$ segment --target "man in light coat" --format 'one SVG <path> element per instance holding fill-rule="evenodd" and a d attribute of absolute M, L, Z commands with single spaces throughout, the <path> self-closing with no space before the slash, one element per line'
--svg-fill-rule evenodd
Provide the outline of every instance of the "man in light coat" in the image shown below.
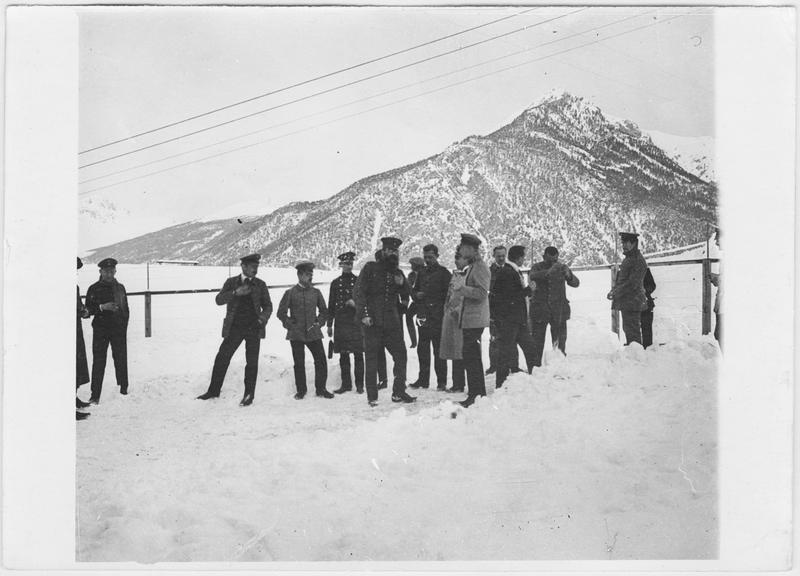
<path fill-rule="evenodd" d="M 490 288 L 491 274 L 487 265 L 481 258 L 479 249 L 481 241 L 476 235 L 466 233 L 461 235 L 460 253 L 466 260 L 468 264 L 464 283 L 455 285 L 454 290 L 464 298 L 460 323 L 463 335 L 462 355 L 467 376 L 468 397 L 460 403 L 463 407 L 471 406 L 477 397 L 486 395 L 481 345 L 481 339 L 484 329 L 488 327 L 490 322 L 488 297 Z"/>
<path fill-rule="evenodd" d="M 607 296 L 612 302 L 612 310 L 621 310 L 623 328 L 626 338 L 626 346 L 635 341 L 642 346 L 641 312 L 647 309 L 647 300 L 644 285 L 644 279 L 647 269 L 647 263 L 638 248 L 638 234 L 622 232 L 620 236 L 625 257 L 619 268 L 614 286 Z"/>

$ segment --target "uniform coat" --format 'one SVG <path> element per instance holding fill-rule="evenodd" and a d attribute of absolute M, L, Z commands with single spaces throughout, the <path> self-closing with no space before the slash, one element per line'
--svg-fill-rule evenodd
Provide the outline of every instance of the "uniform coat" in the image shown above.
<path fill-rule="evenodd" d="M 625 256 L 618 271 L 613 291 L 612 309 L 624 311 L 633 311 L 640 312 L 647 309 L 647 299 L 643 284 L 644 278 L 647 271 L 647 263 L 638 248 L 634 248 Z"/>
<path fill-rule="evenodd" d="M 279 305 L 277 316 L 287 330 L 286 339 L 292 341 L 311 342 L 324 338 L 320 327 L 326 323 L 327 311 L 322 293 L 314 286 L 304 287 L 298 284 L 287 290 L 284 294 Z"/>
<path fill-rule="evenodd" d="M 425 318 L 425 326 L 440 331 L 444 312 L 444 308 L 450 284 L 451 272 L 436 262 L 425 267 L 419 274 L 419 290 L 424 294 L 417 304 L 418 308 L 417 315 L 421 318 Z"/>
<path fill-rule="evenodd" d="M 347 352 L 362 353 L 364 349 L 363 340 L 360 324 L 356 317 L 356 310 L 355 305 L 347 305 L 348 300 L 354 299 L 354 291 L 357 278 L 354 274 L 348 273 L 336 278 L 331 284 L 329 295 L 328 306 L 327 326 L 334 329 L 333 349 L 335 353 Z"/>
<path fill-rule="evenodd" d="M 99 281 L 91 285 L 87 291 L 86 300 L 86 308 L 94 317 L 92 324 L 93 328 L 93 337 L 92 341 L 93 361 L 91 375 L 91 399 L 100 401 L 109 345 L 111 347 L 117 383 L 122 393 L 127 393 L 128 385 L 127 354 L 127 342 L 126 337 L 129 318 L 129 311 L 125 287 L 114 278 L 109 282 Z M 119 307 L 117 311 L 101 310 L 100 305 L 114 302 Z"/>
<path fill-rule="evenodd" d="M 226 280 L 222 288 L 215 299 L 217 305 L 227 305 L 226 314 L 223 322 L 222 337 L 226 339 L 230 334 L 237 309 L 241 302 L 248 302 L 247 299 L 235 297 L 234 291 L 244 283 L 242 275 L 237 275 Z M 267 286 L 263 280 L 253 277 L 251 283 L 250 301 L 259 320 L 259 335 L 260 339 L 265 339 L 265 326 L 273 311 L 273 307 Z"/>
<path fill-rule="evenodd" d="M 360 324 L 363 318 L 368 317 L 372 319 L 373 326 L 382 326 L 386 324 L 397 324 L 400 328 L 402 336 L 402 330 L 398 298 L 405 307 L 411 294 L 407 280 L 401 269 L 389 270 L 384 262 L 368 262 L 360 272 L 355 288 L 356 317 Z M 398 286 L 394 279 L 398 276 L 403 279 L 402 286 Z"/>

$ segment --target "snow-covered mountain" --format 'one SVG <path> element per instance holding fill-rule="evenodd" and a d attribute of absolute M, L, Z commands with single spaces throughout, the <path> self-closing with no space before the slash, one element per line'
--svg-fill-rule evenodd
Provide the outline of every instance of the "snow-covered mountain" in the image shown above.
<path fill-rule="evenodd" d="M 371 258 L 379 237 L 393 233 L 404 240 L 402 256 L 405 260 L 431 241 L 439 245 L 448 264 L 461 232 L 470 231 L 482 237 L 487 245 L 520 243 L 531 247 L 537 255 L 548 245 L 558 246 L 567 261 L 577 264 L 604 263 L 615 258 L 617 231 L 634 229 L 642 235 L 643 248 L 649 252 L 697 243 L 705 238 L 708 223 L 716 222 L 717 187 L 677 161 L 631 122 L 608 120 L 596 106 L 567 93 L 545 98 L 500 129 L 486 136 L 471 136 L 430 158 L 355 182 L 329 199 L 313 202 L 295 202 L 259 218 L 185 223 L 93 251 L 92 261 L 111 255 L 125 262 L 135 263 L 162 258 L 199 260 L 210 265 L 232 263 L 243 253 L 259 251 L 270 266 L 286 266 L 301 258 L 311 258 L 324 267 L 336 266 L 336 254 L 354 249 L 362 262 Z"/>
<path fill-rule="evenodd" d="M 716 180 L 714 166 L 714 139 L 710 137 L 683 137 L 652 130 L 648 132 L 654 143 L 663 150 L 681 165 L 697 176 L 704 180 L 711 182 Z"/>

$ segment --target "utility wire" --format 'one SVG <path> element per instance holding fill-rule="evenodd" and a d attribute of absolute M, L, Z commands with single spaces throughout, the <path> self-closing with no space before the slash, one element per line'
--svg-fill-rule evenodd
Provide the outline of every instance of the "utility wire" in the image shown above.
<path fill-rule="evenodd" d="M 295 88 L 380 61 L 455 37 L 485 27 L 537 10 L 539 8 L 532 8 L 527 10 L 475 26 L 407 48 L 340 69 L 290 85 L 280 88 L 196 115 L 189 117 L 117 140 L 81 151 L 79 155 L 100 149 L 187 122 L 247 103 Z"/>
<path fill-rule="evenodd" d="M 145 174 L 88 190 L 80 193 L 81 196 L 169 171 L 239 151 L 318 128 L 347 119 L 408 101 L 413 99 L 478 80 L 540 61 L 605 41 L 668 22 L 684 16 L 678 15 L 631 29 L 600 39 L 589 42 L 551 54 L 529 60 L 494 71 L 418 94 L 351 114 L 336 118 L 326 122 L 264 140 L 239 147 Z"/>
<path fill-rule="evenodd" d="M 202 146 L 143 163 L 130 167 L 80 181 L 79 184 L 83 184 L 124 173 L 203 150 L 224 144 L 297 122 L 321 115 L 346 107 L 436 80 L 534 50 L 534 49 L 564 41 L 622 23 L 626 21 L 645 16 L 653 11 L 619 19 L 603 25 L 594 27 L 550 41 L 528 47 L 514 52 L 432 77 L 351 101 L 320 111 L 243 134 Z"/>
<path fill-rule="evenodd" d="M 581 8 L 572 12 L 545 20 L 483 40 L 469 44 L 422 59 L 388 70 L 365 77 L 321 91 L 292 100 L 207 127 L 132 150 L 79 166 L 82 169 L 103 163 L 185 138 L 227 125 L 290 105 L 323 95 L 395 72 L 446 56 L 514 34 L 545 24 L 588 9 L 589 8 Z"/>

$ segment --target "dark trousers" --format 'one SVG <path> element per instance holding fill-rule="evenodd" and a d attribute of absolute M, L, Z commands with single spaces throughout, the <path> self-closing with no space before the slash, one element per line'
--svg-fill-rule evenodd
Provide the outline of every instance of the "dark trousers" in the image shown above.
<path fill-rule="evenodd" d="M 541 366 L 548 324 L 550 326 L 551 340 L 553 347 L 558 347 L 561 352 L 565 354 L 567 335 L 567 321 L 563 319 L 556 321 L 552 319 L 540 319 L 532 321 L 533 359 L 533 366 Z"/>
<path fill-rule="evenodd" d="M 717 340 L 721 351 L 722 349 L 722 313 L 715 313 L 716 319 L 714 334 L 715 339 Z"/>
<path fill-rule="evenodd" d="M 642 344 L 645 349 L 653 344 L 653 333 L 652 329 L 653 321 L 653 310 L 641 311 L 641 324 Z"/>
<path fill-rule="evenodd" d="M 635 341 L 642 345 L 642 340 L 641 311 L 622 310 L 621 312 L 623 329 L 626 339 L 626 346 Z"/>
<path fill-rule="evenodd" d="M 392 357 L 394 365 L 393 373 L 394 377 L 393 388 L 393 394 L 402 394 L 405 390 L 407 357 L 401 324 L 392 323 L 388 325 L 364 327 L 365 357 L 365 385 L 367 392 L 368 400 L 378 400 L 377 382 L 379 365 L 379 358 L 385 347 Z"/>
<path fill-rule="evenodd" d="M 469 397 L 485 396 L 486 392 L 482 359 L 481 342 L 481 338 L 484 328 L 462 329 L 463 337 L 462 357 L 467 379 L 468 393 Z"/>
<path fill-rule="evenodd" d="M 382 383 L 386 383 L 388 379 L 387 370 L 386 353 L 385 348 L 381 346 L 377 352 L 377 367 L 378 381 Z"/>
<path fill-rule="evenodd" d="M 491 370 L 496 370 L 499 365 L 500 346 L 499 345 L 496 323 L 493 321 L 490 325 L 490 333 L 489 356 L 490 363 L 489 368 Z M 514 353 L 514 358 L 511 365 L 514 366 L 518 366 L 519 358 L 518 352 L 515 348 Z"/>
<path fill-rule="evenodd" d="M 321 338 L 310 342 L 305 342 L 297 340 L 290 341 L 294 363 L 294 373 L 297 393 L 305 395 L 307 391 L 305 364 L 305 348 L 307 347 L 310 351 L 314 360 L 315 378 L 315 391 L 318 393 L 326 391 L 327 369 L 327 362 Z"/>
<path fill-rule="evenodd" d="M 91 398 L 100 399 L 107 358 L 108 347 L 111 346 L 117 383 L 121 391 L 127 391 L 128 385 L 126 329 L 110 329 L 102 327 L 94 327 L 92 346 L 93 356 L 91 386 Z"/>
<path fill-rule="evenodd" d="M 464 391 L 466 386 L 466 372 L 463 360 L 452 360 L 452 379 L 453 383 L 452 388 L 455 391 Z"/>
<path fill-rule="evenodd" d="M 496 325 L 497 338 L 500 350 L 496 375 L 496 387 L 500 388 L 510 373 L 518 371 L 518 356 L 517 347 L 522 348 L 529 373 L 537 359 L 534 341 L 526 322 L 512 321 L 503 321 L 497 320 Z M 541 362 L 541 354 L 538 358 Z"/>
<path fill-rule="evenodd" d="M 340 352 L 340 363 L 342 388 L 348 390 L 352 389 L 350 354 L 349 352 Z M 355 384 L 357 390 L 362 390 L 364 385 L 364 357 L 363 353 L 353 352 Z"/>
<path fill-rule="evenodd" d="M 418 380 L 424 387 L 428 387 L 430 376 L 431 352 L 431 347 L 433 348 L 434 362 L 434 368 L 437 380 L 437 386 L 441 388 L 446 387 L 447 375 L 447 364 L 446 360 L 440 358 L 439 354 L 441 338 L 441 326 L 421 326 L 419 329 L 419 344 L 417 352 L 419 361 L 419 375 Z"/>
<path fill-rule="evenodd" d="M 243 331 L 232 328 L 228 336 L 223 339 L 215 359 L 208 393 L 215 395 L 219 394 L 232 357 L 243 341 L 245 342 L 245 354 L 246 362 L 244 376 L 245 394 L 254 394 L 258 368 L 258 360 L 261 340 L 257 331 Z"/>

